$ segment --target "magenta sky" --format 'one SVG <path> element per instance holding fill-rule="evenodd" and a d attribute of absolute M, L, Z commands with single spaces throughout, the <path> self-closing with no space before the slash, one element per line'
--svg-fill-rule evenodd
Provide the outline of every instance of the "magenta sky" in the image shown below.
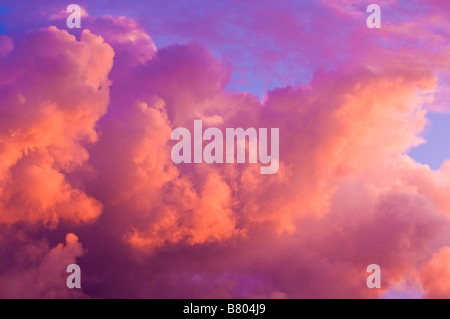
<path fill-rule="evenodd" d="M 149 298 L 317 298 L 450 297 L 450 160 L 449 129 L 450 29 L 448 1 L 378 1 L 382 14 L 382 29 L 368 29 L 366 23 L 368 1 L 167 1 L 78 1 L 84 11 L 81 30 L 66 28 L 66 2 L 46 1 L 4 1 L 0 9 L 0 297 Z M 280 169 L 276 175 L 260 175 L 259 164 L 175 165 L 171 159 L 171 131 L 177 127 L 191 128 L 195 119 L 202 119 L 205 127 L 280 127 Z M 82 269 L 82 290 L 71 290 L 66 287 L 66 266 L 76 262 Z M 366 288 L 366 266 L 375 263 L 382 269 L 382 289 Z"/>

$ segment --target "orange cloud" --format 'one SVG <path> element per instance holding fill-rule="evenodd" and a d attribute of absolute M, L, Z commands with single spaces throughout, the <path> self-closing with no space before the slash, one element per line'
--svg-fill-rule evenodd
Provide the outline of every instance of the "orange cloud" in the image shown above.
<path fill-rule="evenodd" d="M 55 227 L 60 219 L 66 219 L 77 222 L 87 222 L 95 219 L 101 214 L 102 204 L 79 189 L 68 180 L 67 175 L 81 167 L 90 157 L 83 144 L 95 142 L 98 136 L 94 128 L 96 122 L 106 111 L 109 100 L 109 86 L 108 73 L 112 66 L 113 51 L 110 46 L 104 43 L 101 37 L 93 35 L 87 30 L 82 33 L 79 41 L 65 31 L 51 27 L 28 34 L 0 63 L 8 70 L 10 64 L 20 61 L 10 72 L 5 72 L 1 82 L 6 86 L 1 96 L 0 167 L 0 223 L 13 223 L 21 221 L 33 223 L 41 222 Z"/>
<path fill-rule="evenodd" d="M 434 298 L 439 299 L 446 298 L 450 298 L 450 288 L 448 284 L 450 277 L 450 247 L 446 246 L 434 254 L 430 260 L 426 262 L 421 271 L 420 276 L 422 283 L 426 293 L 425 296 L 429 298 Z"/>

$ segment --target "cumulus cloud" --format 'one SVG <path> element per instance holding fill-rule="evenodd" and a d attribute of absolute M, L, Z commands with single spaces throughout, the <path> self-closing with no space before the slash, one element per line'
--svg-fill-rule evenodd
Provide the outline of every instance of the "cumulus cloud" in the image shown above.
<path fill-rule="evenodd" d="M 71 233 L 66 236 L 66 244 L 60 244 L 50 249 L 44 242 L 30 243 L 23 246 L 15 253 L 14 268 L 1 274 L 0 277 L 0 294 L 1 298 L 62 298 L 86 298 L 82 291 L 75 289 L 69 289 L 66 285 L 66 279 L 70 274 L 66 272 L 67 266 L 76 263 L 76 258 L 80 256 L 84 253 L 81 243 L 78 241 L 78 237 Z"/>
<path fill-rule="evenodd" d="M 101 203 L 84 193 L 83 190 L 71 184 L 66 175 L 83 165 L 89 156 L 83 144 L 97 141 L 97 134 L 94 128 L 96 122 L 106 111 L 109 99 L 109 87 L 108 73 L 112 65 L 113 52 L 110 46 L 104 43 L 101 37 L 94 35 L 87 30 L 83 32 L 79 41 L 65 31 L 50 27 L 42 30 L 32 32 L 19 42 L 12 52 L 0 59 L 2 73 L 0 103 L 1 122 L 0 139 L 0 178 L 1 210 L 0 223 L 13 223 L 21 221 L 34 223 L 39 222 L 55 226 L 61 218 L 77 222 L 93 221 L 101 212 Z"/>
<path fill-rule="evenodd" d="M 446 246 L 434 254 L 430 260 L 425 263 L 420 274 L 420 277 L 426 292 L 426 297 L 433 298 L 441 299 L 450 297 L 450 290 L 447 284 L 450 273 L 450 247 Z"/>
<path fill-rule="evenodd" d="M 314 70 L 308 81 L 274 88 L 262 99 L 251 94 L 227 89 L 233 67 L 221 62 L 206 46 L 193 41 L 157 48 L 144 26 L 127 17 L 99 16 L 83 16 L 84 31 L 73 30 L 74 35 L 54 26 L 12 38 L 0 35 L 0 216 L 1 227 L 20 227 L 25 235 L 18 242 L 27 243 L 19 252 L 17 264 L 0 266 L 5 296 L 82 297 L 61 286 L 63 268 L 84 253 L 75 235 L 67 235 L 66 243 L 49 250 L 47 245 L 33 242 L 26 235 L 35 227 L 49 227 L 57 234 L 74 227 L 88 249 L 81 260 L 86 290 L 92 297 L 237 297 L 248 298 L 377 297 L 405 281 L 424 288 L 428 297 L 446 295 L 447 289 L 436 284 L 445 273 L 449 204 L 446 194 L 450 174 L 448 162 L 436 171 L 405 156 L 409 149 L 424 142 L 422 136 L 428 110 L 435 107 L 434 93 L 438 95 L 449 66 L 444 57 L 450 47 L 431 29 L 422 32 L 419 42 L 428 40 L 443 47 L 441 52 L 401 44 L 412 37 L 406 26 L 385 28 L 362 49 L 359 40 L 367 35 L 367 30 L 352 32 L 344 55 L 328 60 L 333 69 L 316 62 L 327 60 L 326 52 L 336 44 L 327 40 L 314 57 L 307 48 L 300 51 Z M 192 130 L 195 119 L 202 119 L 205 127 L 280 128 L 280 169 L 276 175 L 260 175 L 259 164 L 174 164 L 170 158 L 172 129 L 180 126 Z M 321 5 L 326 17 L 334 17 L 323 28 L 330 30 L 345 20 L 353 26 L 359 16 L 353 1 L 348 1 L 349 16 L 325 0 Z M 365 286 L 367 264 L 378 263 L 382 270 L 382 290 L 370 290 Z M 284 33 L 277 43 L 289 53 L 292 35 L 282 27 L 271 30 L 272 37 Z M 40 285 L 37 276 L 50 270 L 61 275 Z M 259 62 L 273 61 L 267 50 L 259 55 Z M 304 33 L 302 44 L 314 43 L 312 34 Z M 290 18 L 290 13 L 278 8 L 275 16 Z M 349 30 L 338 30 L 338 38 L 345 38 Z M 263 27 L 257 20 L 246 31 Z M 377 41 L 394 41 L 389 49 Z M 107 279 L 113 272 L 115 276 L 114 285 Z M 24 286 L 36 287 L 26 295 Z M 308 22 L 316 27 L 323 20 Z M 0 235 L 1 246 L 9 243 Z"/>

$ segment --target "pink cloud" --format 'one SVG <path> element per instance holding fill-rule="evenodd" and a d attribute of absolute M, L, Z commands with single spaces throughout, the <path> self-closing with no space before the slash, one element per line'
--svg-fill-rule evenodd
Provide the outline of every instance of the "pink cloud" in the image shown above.
<path fill-rule="evenodd" d="M 450 247 L 446 246 L 439 251 L 434 254 L 430 260 L 426 262 L 420 274 L 421 280 L 423 284 L 424 288 L 426 292 L 426 297 L 431 298 L 436 298 L 441 299 L 450 297 L 450 292 L 449 288 L 447 284 L 450 274 L 449 270 L 450 256 Z"/>
<path fill-rule="evenodd" d="M 109 99 L 109 82 L 107 75 L 112 65 L 113 51 L 101 38 L 85 30 L 79 42 L 65 31 L 51 27 L 28 34 L 23 41 L 19 42 L 14 50 L 1 59 L 2 75 L 0 150 L 1 156 L 0 166 L 1 222 L 12 223 L 22 221 L 50 223 L 55 227 L 60 218 L 76 221 L 93 221 L 101 212 L 101 203 L 86 194 L 68 181 L 65 175 L 81 166 L 90 157 L 82 143 L 94 142 L 97 138 L 97 133 L 94 128 L 96 122 L 106 111 Z"/>
<path fill-rule="evenodd" d="M 1 274 L 5 296 L 83 297 L 66 289 L 62 271 L 78 257 L 87 281 L 83 291 L 94 297 L 244 297 L 284 298 L 377 297 L 405 281 L 425 288 L 428 296 L 445 295 L 445 286 L 440 288 L 433 273 L 445 274 L 446 251 L 444 245 L 448 228 L 448 164 L 435 171 L 410 159 L 405 152 L 421 143 L 430 99 L 423 94 L 434 94 L 449 66 L 444 57 L 449 47 L 434 31 L 420 29 L 417 24 L 389 25 L 379 33 L 380 38 L 411 39 L 414 30 L 422 32 L 420 37 L 444 48 L 441 52 L 402 45 L 388 50 L 372 39 L 363 47 L 359 44 L 369 30 L 350 32 L 348 53 L 355 57 L 328 71 L 319 68 L 307 83 L 273 89 L 262 100 L 248 93 L 227 91 L 231 70 L 200 43 L 175 44 L 158 49 L 143 27 L 131 19 L 88 16 L 79 39 L 55 26 L 32 32 L 17 40 L 0 36 L 0 146 L 0 222 L 3 227 L 14 227 L 23 222 L 25 235 L 36 225 L 52 228 L 56 233 L 75 228 L 88 252 L 84 253 L 75 235 L 67 235 L 65 244 L 49 250 L 45 244 L 33 242 L 27 235 L 16 240 L 28 244 L 18 254 L 18 261 Z M 172 128 L 183 126 L 192 129 L 194 119 L 204 119 L 205 127 L 280 127 L 280 171 L 272 176 L 260 175 L 258 165 L 175 165 L 170 158 Z M 281 48 L 288 46 L 293 37 L 283 27 L 292 26 L 289 13 L 281 10 L 274 15 L 288 24 L 269 30 L 256 21 L 254 26 L 280 37 Z M 378 263 L 383 270 L 381 290 L 370 290 L 365 286 L 367 264 Z M 306 45 L 315 41 L 313 34 L 305 34 L 301 43 L 307 56 L 312 54 Z M 333 43 L 326 43 L 312 60 L 326 58 Z M 311 25 L 333 30 L 334 22 L 313 21 Z M 42 287 L 37 283 L 38 273 L 59 273 L 54 279 L 44 275 Z M 267 62 L 274 57 L 265 51 L 257 58 Z M 107 277 L 119 273 L 112 287 Z M 324 20 L 337 8 L 327 8 Z M 1 245 L 8 245 L 7 238 L 0 237 Z M 339 15 L 339 21 L 353 18 Z M 25 293 L 25 287 L 36 287 Z"/>
<path fill-rule="evenodd" d="M 47 245 L 41 242 L 26 245 L 16 252 L 15 258 L 17 265 L 14 269 L 0 275 L 0 296 L 3 298 L 44 298 L 48 299 L 63 298 L 87 298 L 81 291 L 68 289 L 66 285 L 66 279 L 70 274 L 65 272 L 68 265 L 76 263 L 76 258 L 80 256 L 84 253 L 81 243 L 78 242 L 78 237 L 73 234 L 67 234 L 66 239 L 66 244 L 58 244 L 56 247 L 49 249 Z"/>

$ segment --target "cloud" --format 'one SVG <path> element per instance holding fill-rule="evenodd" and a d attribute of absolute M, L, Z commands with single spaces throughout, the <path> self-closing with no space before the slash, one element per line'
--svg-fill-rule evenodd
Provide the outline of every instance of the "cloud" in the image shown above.
<path fill-rule="evenodd" d="M 70 233 L 66 237 L 66 244 L 58 244 L 56 247 L 49 249 L 47 245 L 41 242 L 25 245 L 15 253 L 15 268 L 0 275 L 0 296 L 3 298 L 37 298 L 41 299 L 70 298 L 85 298 L 86 296 L 80 290 L 74 289 L 69 289 L 66 285 L 66 279 L 70 274 L 65 272 L 68 265 L 76 263 L 76 258 L 84 254 L 83 249 L 78 237 Z"/>
<path fill-rule="evenodd" d="M 112 65 L 113 51 L 101 38 L 92 34 L 87 30 L 83 32 L 79 41 L 65 31 L 50 27 L 29 34 L 17 44 L 14 50 L 0 60 L 2 74 L 0 111 L 1 115 L 0 148 L 1 158 L 0 165 L 1 223 L 12 223 L 23 221 L 34 223 L 40 222 L 56 226 L 61 218 L 77 222 L 93 221 L 101 212 L 101 203 L 86 194 L 70 182 L 67 175 L 82 166 L 89 156 L 83 144 L 95 142 L 98 137 L 94 128 L 96 122 L 106 111 L 109 100 L 109 87 L 108 73 Z"/>
<path fill-rule="evenodd" d="M 378 297 L 405 282 L 423 287 L 429 297 L 445 294 L 446 289 L 437 285 L 433 272 L 442 273 L 448 227 L 448 163 L 434 171 L 405 155 L 413 147 L 421 143 L 428 110 L 436 107 L 434 98 L 449 70 L 445 55 L 449 47 L 435 29 L 437 16 L 429 29 L 419 27 L 429 12 L 411 23 L 389 19 L 377 35 L 368 39 L 368 28 L 354 29 L 360 16 L 353 1 L 346 2 L 351 10 L 349 16 L 325 1 L 307 8 L 306 13 L 325 12 L 301 23 L 307 31 L 296 25 L 289 7 L 255 8 L 263 18 L 274 13 L 268 25 L 263 19 L 237 20 L 246 27 L 244 34 L 261 34 L 261 44 L 248 40 L 256 65 L 271 67 L 277 59 L 299 49 L 298 67 L 308 69 L 308 79 L 298 80 L 295 67 L 282 74 L 292 76 L 296 85 L 282 85 L 267 92 L 263 99 L 252 94 L 227 89 L 233 71 L 241 67 L 225 63 L 213 54 L 221 37 L 215 39 L 217 24 L 209 30 L 199 29 L 193 21 L 180 32 L 214 45 L 212 49 L 196 40 L 157 47 L 143 25 L 128 17 L 98 16 L 91 14 L 83 18 L 84 31 L 71 30 L 74 36 L 56 26 L 0 39 L 0 223 L 6 235 L 18 227 L 17 241 L 21 247 L 15 262 L 0 264 L 5 296 L 83 297 L 65 288 L 64 266 L 82 255 L 83 289 L 90 297 L 185 297 L 287 298 Z M 194 119 L 202 119 L 205 127 L 280 128 L 280 169 L 275 175 L 260 175 L 259 164 L 174 164 L 170 158 L 172 129 L 182 126 L 192 130 Z M 50 249 L 37 229 L 51 228 L 51 236 L 75 232 L 83 239 L 84 252 L 74 234 L 66 238 L 67 245 Z M 366 285 L 367 264 L 378 263 L 382 270 L 382 290 L 369 290 Z M 317 42 L 318 35 L 328 34 L 335 29 L 336 37 Z M 420 39 L 407 45 L 413 36 L 410 27 L 420 33 Z M 422 46 L 427 41 L 442 48 L 440 52 Z M 184 24 L 176 20 L 169 30 L 178 32 Z M 11 245 L 5 235 L 0 237 L 1 245 Z M 49 269 L 61 275 L 48 280 Z M 268 79 L 276 75 L 260 70 Z M 53 17 L 57 26 L 65 19 Z M 237 13 L 238 18 L 246 15 L 248 10 Z M 38 276 L 46 278 L 40 286 Z M 288 22 L 278 26 L 277 19 Z M 336 27 L 345 22 L 348 28 Z"/>
<path fill-rule="evenodd" d="M 420 274 L 420 277 L 426 292 L 426 297 L 431 298 L 440 299 L 445 298 L 449 298 L 450 294 L 449 288 L 447 284 L 447 280 L 450 274 L 449 272 L 450 254 L 450 247 L 446 246 L 434 254 L 430 260 L 425 263 Z"/>

